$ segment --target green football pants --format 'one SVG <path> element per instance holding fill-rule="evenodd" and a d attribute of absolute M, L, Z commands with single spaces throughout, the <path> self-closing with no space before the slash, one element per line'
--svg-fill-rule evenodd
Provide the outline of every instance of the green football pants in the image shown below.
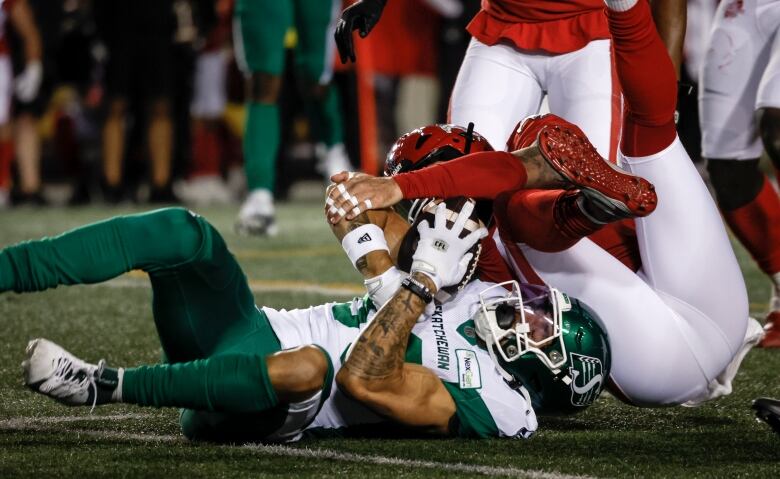
<path fill-rule="evenodd" d="M 279 428 L 287 416 L 287 406 L 278 404 L 266 367 L 266 356 L 280 350 L 280 344 L 264 313 L 256 307 L 245 276 L 219 234 L 205 219 L 181 208 L 169 208 L 142 214 L 117 217 L 70 231 L 56 237 L 22 243 L 0 250 L 0 291 L 28 292 L 45 290 L 60 285 L 89 284 L 103 282 L 134 269 L 141 269 L 149 274 L 153 290 L 153 314 L 163 351 L 169 363 L 126 369 L 123 390 L 123 400 L 146 406 L 189 408 L 182 413 L 182 429 L 190 438 L 232 440 L 264 437 Z M 323 403 L 328 396 L 333 373 L 331 365 L 322 396 Z"/>
<path fill-rule="evenodd" d="M 298 36 L 298 41 L 295 52 L 296 68 L 304 75 L 306 82 L 328 84 L 332 75 L 332 66 L 334 51 L 333 31 L 331 25 L 339 11 L 341 3 L 334 0 L 237 0 L 234 15 L 234 33 L 237 61 L 244 72 L 262 72 L 277 76 L 282 74 L 284 68 L 285 54 L 284 42 L 286 33 L 290 27 L 295 26 Z"/>

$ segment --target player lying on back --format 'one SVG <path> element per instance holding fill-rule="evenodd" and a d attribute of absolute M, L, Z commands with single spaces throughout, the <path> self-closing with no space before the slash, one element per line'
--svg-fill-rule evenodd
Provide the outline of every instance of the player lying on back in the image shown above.
<path fill-rule="evenodd" d="M 166 363 L 119 369 L 83 361 L 46 339 L 31 340 L 23 367 L 27 387 L 69 405 L 94 406 L 119 401 L 142 406 L 183 408 L 180 427 L 189 439 L 227 441 L 293 441 L 308 429 L 335 429 L 359 425 L 396 423 L 411 432 L 442 436 L 495 437 L 529 437 L 538 426 L 530 397 L 546 398 L 549 408 L 567 412 L 583 409 L 597 398 L 610 366 L 609 345 L 597 318 L 586 306 L 549 288 L 512 286 L 512 291 L 476 280 L 462 285 L 473 253 L 469 252 L 485 232 L 468 202 L 451 210 L 442 205 L 428 210 L 426 222 L 417 224 L 418 240 L 410 259 L 412 275 L 382 299 L 384 305 L 378 312 L 369 298 L 290 311 L 256 307 L 245 276 L 216 230 L 200 216 L 177 207 L 115 218 L 74 230 L 56 237 L 23 243 L 0 250 L 0 291 L 33 292 L 64 285 L 100 283 L 136 268 L 148 272 L 153 291 L 153 314 Z M 400 219 L 374 215 L 374 228 L 361 220 L 336 226 L 338 236 L 360 235 L 347 250 L 367 275 L 389 270 L 394 262 L 385 238 L 380 226 Z M 461 283 L 447 303 L 430 304 L 437 290 Z M 487 341 L 480 346 L 475 331 Z M 384 289 L 371 287 L 374 297 Z"/>
<path fill-rule="evenodd" d="M 616 65 L 628 108 L 622 131 L 621 162 L 629 171 L 652 182 L 659 197 L 657 208 L 650 191 L 635 177 L 605 166 L 578 127 L 551 115 L 526 120 L 508 140 L 509 152 L 482 152 L 391 178 L 356 177 L 331 193 L 331 218 L 350 217 L 367 206 L 384 207 L 406 198 L 464 196 L 493 200 L 496 224 L 482 246 L 502 256 L 504 266 L 483 269 L 535 283 L 549 284 L 581 299 L 599 311 L 611 339 L 614 361 L 610 379 L 613 392 L 628 402 L 643 406 L 693 404 L 731 392 L 731 381 L 744 354 L 761 336 L 760 326 L 754 322 L 748 327 L 748 303 L 743 279 L 716 207 L 677 137 L 673 121 L 676 98 L 676 82 L 671 63 L 654 28 L 646 0 L 607 0 L 609 25 L 614 41 Z M 539 167 L 555 169 L 570 191 L 533 191 Z M 655 209 L 652 215 L 635 220 L 636 231 L 619 221 L 628 215 L 643 216 Z M 347 181 L 346 174 L 333 179 Z"/>

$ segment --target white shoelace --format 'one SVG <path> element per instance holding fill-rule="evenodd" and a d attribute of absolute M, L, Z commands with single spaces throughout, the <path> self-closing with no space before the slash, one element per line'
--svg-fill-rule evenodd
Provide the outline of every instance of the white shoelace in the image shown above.
<path fill-rule="evenodd" d="M 65 357 L 59 357 L 56 370 L 53 375 L 59 378 L 61 383 L 67 383 L 78 389 L 86 387 L 89 395 L 89 389 L 91 386 L 93 393 L 93 399 L 90 412 L 92 414 L 97 404 L 98 389 L 97 386 L 97 379 L 102 373 L 105 367 L 105 360 L 101 359 L 93 370 L 89 364 L 75 369 L 72 359 Z M 78 378 L 80 372 L 84 372 L 84 377 Z"/>

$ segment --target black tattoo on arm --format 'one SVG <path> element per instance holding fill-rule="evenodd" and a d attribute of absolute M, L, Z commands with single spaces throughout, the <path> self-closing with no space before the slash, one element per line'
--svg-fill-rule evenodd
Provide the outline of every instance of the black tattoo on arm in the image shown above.
<path fill-rule="evenodd" d="M 391 300 L 381 309 L 368 327 L 361 335 L 343 367 L 352 374 L 363 379 L 374 380 L 388 379 L 402 370 L 407 343 L 412 329 L 417 319 L 424 311 L 426 304 L 416 295 L 402 287 Z"/>

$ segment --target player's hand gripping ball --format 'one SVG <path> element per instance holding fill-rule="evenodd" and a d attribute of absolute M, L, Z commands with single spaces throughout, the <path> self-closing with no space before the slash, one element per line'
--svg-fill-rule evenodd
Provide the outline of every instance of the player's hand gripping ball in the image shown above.
<path fill-rule="evenodd" d="M 444 200 L 436 199 L 428 203 L 419 214 L 403 239 L 398 254 L 398 267 L 405 271 L 419 268 L 420 264 L 412 264 L 420 260 L 437 271 L 433 271 L 434 280 L 439 288 L 436 298 L 441 301 L 445 301 L 476 277 L 477 265 L 481 251 L 481 239 L 487 235 L 487 230 L 476 212 L 475 201 L 464 197 L 457 197 Z M 424 258 L 420 258 L 420 248 L 425 248 Z M 445 225 L 437 224 L 437 213 Z M 446 245 L 435 245 L 437 240 L 444 241 Z M 425 232 L 421 241 L 421 229 Z"/>

